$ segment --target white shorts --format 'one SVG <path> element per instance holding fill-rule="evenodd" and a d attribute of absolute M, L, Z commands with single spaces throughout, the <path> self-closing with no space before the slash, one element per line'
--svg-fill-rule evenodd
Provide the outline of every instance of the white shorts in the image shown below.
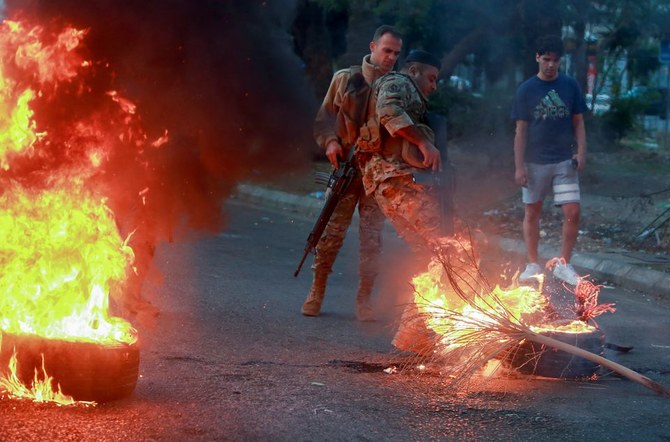
<path fill-rule="evenodd" d="M 542 202 L 553 190 L 554 203 L 557 207 L 567 203 L 580 203 L 580 192 L 578 174 L 570 159 L 559 163 L 547 164 L 525 163 L 527 178 L 527 185 L 522 188 L 522 200 L 524 204 L 532 204 Z"/>

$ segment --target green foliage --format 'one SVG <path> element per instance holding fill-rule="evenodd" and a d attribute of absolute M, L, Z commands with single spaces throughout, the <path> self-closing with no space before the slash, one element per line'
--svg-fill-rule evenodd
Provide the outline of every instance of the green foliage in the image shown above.
<path fill-rule="evenodd" d="M 443 28 L 435 26 L 433 21 L 435 17 L 440 17 L 438 1 L 432 0 L 412 1 L 406 0 L 381 0 L 376 10 L 384 22 L 393 23 L 403 34 L 406 48 L 413 48 L 420 47 L 427 50 L 434 50 L 428 46 L 424 43 L 438 40 L 439 42 Z M 398 15 L 398 11 L 405 12 Z"/>
<path fill-rule="evenodd" d="M 660 67 L 660 62 L 658 58 L 659 50 L 659 44 L 653 43 L 655 44 L 647 44 L 633 51 L 629 57 L 629 72 L 636 78 L 640 79 L 642 83 L 646 84 L 651 74 L 658 70 Z"/>
<path fill-rule="evenodd" d="M 448 85 L 441 85 L 437 92 L 432 95 L 429 104 L 431 110 L 447 115 L 448 123 L 448 137 L 453 140 L 459 139 L 498 138 L 506 138 L 511 140 L 513 133 L 513 124 L 510 118 L 510 112 L 512 104 L 512 95 L 501 91 L 494 91 L 485 95 L 476 95 L 468 91 L 459 90 Z"/>
<path fill-rule="evenodd" d="M 309 0 L 312 2 L 317 4 L 322 7 L 325 11 L 330 12 L 341 12 L 345 11 L 349 8 L 350 0 Z"/>
<path fill-rule="evenodd" d="M 586 119 L 587 134 L 589 149 L 596 150 L 611 150 L 628 134 L 636 128 L 637 116 L 643 113 L 644 105 L 642 100 L 635 98 L 614 98 L 611 102 L 610 109 L 600 116 L 594 116 L 588 113 Z"/>
<path fill-rule="evenodd" d="M 431 105 L 448 115 L 450 138 L 493 136 L 513 137 L 513 124 L 509 118 L 513 93 L 510 85 L 537 68 L 531 46 L 538 34 L 553 29 L 571 29 L 573 38 L 597 38 L 598 76 L 596 88 L 605 87 L 608 95 L 617 97 L 634 84 L 646 84 L 651 74 L 658 70 L 658 40 L 669 37 L 670 0 L 480 0 L 476 1 L 450 0 L 302 0 L 321 7 L 325 16 L 325 28 L 330 38 L 331 59 L 345 51 L 352 32 L 358 32 L 351 20 L 353 16 L 362 12 L 378 17 L 380 22 L 394 25 L 405 35 L 403 57 L 408 49 L 421 48 L 443 57 L 450 65 L 448 72 L 458 72 L 458 67 L 468 66 L 465 76 L 475 85 L 475 92 L 486 91 L 481 94 L 457 90 L 444 85 L 431 100 Z M 612 100 L 610 111 L 598 116 L 588 114 L 587 135 L 590 139 L 589 146 L 602 146 L 609 149 L 634 128 L 637 117 L 644 113 L 645 107 L 639 100 L 627 97 Z M 574 73 L 582 84 L 586 73 L 583 40 L 570 54 Z M 625 73 L 616 62 L 626 55 L 629 61 Z M 467 38 L 473 35 L 480 37 L 473 42 Z M 305 38 L 305 46 L 315 40 Z M 630 84 L 621 85 L 626 76 Z M 476 33 L 484 29 L 484 37 Z M 471 73 L 478 81 L 467 77 Z"/>

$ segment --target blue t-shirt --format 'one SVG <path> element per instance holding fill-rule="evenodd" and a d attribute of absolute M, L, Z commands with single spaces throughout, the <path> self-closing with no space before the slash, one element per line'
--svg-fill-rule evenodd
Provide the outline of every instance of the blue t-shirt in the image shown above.
<path fill-rule="evenodd" d="M 582 92 L 574 79 L 559 72 L 558 77 L 551 81 L 541 80 L 538 76 L 534 76 L 521 84 L 517 90 L 511 115 L 514 120 L 523 120 L 528 122 L 528 136 L 524 160 L 526 162 L 545 164 L 557 163 L 571 158 L 575 141 L 574 131 L 572 120 L 573 115 L 584 113 L 587 108 Z"/>

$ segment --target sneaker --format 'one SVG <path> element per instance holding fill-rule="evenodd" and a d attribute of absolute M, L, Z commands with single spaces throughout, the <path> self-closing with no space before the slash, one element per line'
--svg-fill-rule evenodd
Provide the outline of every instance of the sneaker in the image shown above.
<path fill-rule="evenodd" d="M 563 281 L 568 284 L 576 286 L 578 284 L 580 277 L 575 271 L 571 264 L 563 262 L 558 262 L 554 268 L 553 273 L 554 277 Z"/>
<path fill-rule="evenodd" d="M 535 277 L 543 273 L 542 269 L 540 265 L 536 263 L 528 263 L 524 271 L 520 274 L 518 278 L 519 282 L 527 282 L 531 280 L 535 279 Z"/>

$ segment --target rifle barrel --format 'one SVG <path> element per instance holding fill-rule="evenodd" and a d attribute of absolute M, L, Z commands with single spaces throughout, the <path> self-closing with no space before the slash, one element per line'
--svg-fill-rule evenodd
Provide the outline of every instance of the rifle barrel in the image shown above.
<path fill-rule="evenodd" d="M 299 274 L 303 265 L 310 250 L 306 247 L 305 251 L 299 264 L 295 272 L 294 273 L 294 277 L 297 277 Z"/>

